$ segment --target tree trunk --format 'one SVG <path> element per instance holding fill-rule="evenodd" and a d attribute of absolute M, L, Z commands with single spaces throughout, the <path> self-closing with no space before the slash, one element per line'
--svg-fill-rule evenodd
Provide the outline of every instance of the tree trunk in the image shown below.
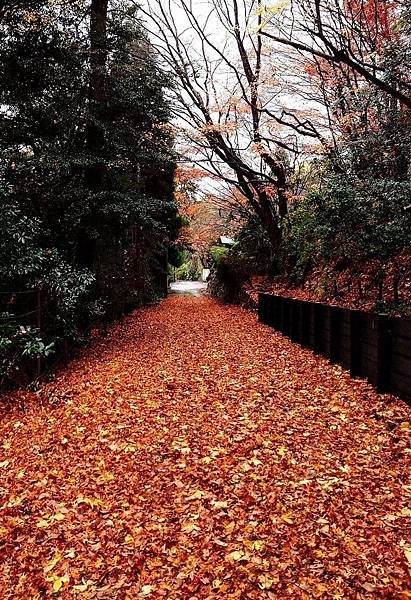
<path fill-rule="evenodd" d="M 261 222 L 268 236 L 274 257 L 277 258 L 281 242 L 281 231 L 280 220 L 275 211 L 272 200 L 266 192 L 263 190 L 258 192 L 258 203 L 259 207 L 258 211 Z"/>
<path fill-rule="evenodd" d="M 107 20 L 108 0 L 91 0 L 90 19 L 90 46 L 88 100 L 88 115 L 85 133 L 85 144 L 87 153 L 88 164 L 84 170 L 84 178 L 85 186 L 91 191 L 96 192 L 104 188 L 105 169 L 104 154 L 105 141 L 104 122 L 106 114 L 106 74 L 107 52 Z M 87 232 L 87 222 L 83 221 L 84 229 L 78 240 L 76 255 L 78 264 L 83 267 L 92 268 L 96 257 L 96 239 L 91 239 Z M 89 215 L 88 219 L 94 222 L 94 215 Z"/>
<path fill-rule="evenodd" d="M 92 163 L 86 171 L 86 180 L 91 189 L 99 189 L 103 183 L 105 170 L 103 156 L 105 141 L 104 122 L 107 101 L 106 94 L 107 35 L 107 20 L 108 0 L 91 0 L 90 25 L 90 73 L 88 97 L 89 105 L 89 115 L 86 133 L 86 143 Z"/>

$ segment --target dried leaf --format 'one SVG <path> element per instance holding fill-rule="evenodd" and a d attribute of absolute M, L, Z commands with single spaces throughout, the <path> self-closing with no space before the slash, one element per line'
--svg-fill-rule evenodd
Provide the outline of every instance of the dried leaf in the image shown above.
<path fill-rule="evenodd" d="M 150 595 L 155 589 L 155 586 L 151 585 L 143 585 L 141 589 L 141 595 L 145 597 Z"/>

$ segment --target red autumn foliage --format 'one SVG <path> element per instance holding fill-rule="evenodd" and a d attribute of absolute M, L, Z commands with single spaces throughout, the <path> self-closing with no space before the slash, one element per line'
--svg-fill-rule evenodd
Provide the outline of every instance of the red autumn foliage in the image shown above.
<path fill-rule="evenodd" d="M 37 393 L 20 392 L 3 402 L 1 421 L 1 554 L 0 597 L 10 599 L 40 599 L 46 597 L 123 600 L 145 598 L 175 600 L 223 599 L 408 598 L 410 590 L 411 548 L 407 538 L 411 513 L 407 501 L 411 488 L 408 481 L 411 408 L 393 397 L 377 395 L 367 383 L 351 379 L 346 372 L 258 323 L 254 314 L 238 307 L 224 307 L 209 299 L 173 296 L 158 306 L 138 311 L 110 330 L 107 338 L 97 342 Z"/>
<path fill-rule="evenodd" d="M 209 177 L 208 173 L 202 169 L 194 167 L 184 167 L 180 166 L 176 169 L 174 178 L 175 192 L 175 200 L 179 207 L 180 214 L 190 216 L 188 211 L 194 202 L 199 182 L 203 179 Z"/>
<path fill-rule="evenodd" d="M 395 26 L 397 22 L 397 11 L 401 4 L 398 0 L 385 0 L 381 1 L 371 0 L 346 0 L 345 5 L 345 9 L 348 15 L 351 15 L 354 25 L 361 31 L 365 32 L 368 37 L 374 41 L 377 49 L 380 50 L 382 46 L 396 35 Z"/>

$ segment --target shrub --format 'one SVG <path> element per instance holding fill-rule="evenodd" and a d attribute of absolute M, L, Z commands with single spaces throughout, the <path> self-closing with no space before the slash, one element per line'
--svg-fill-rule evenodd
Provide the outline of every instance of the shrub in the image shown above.
<path fill-rule="evenodd" d="M 333 178 L 322 192 L 313 193 L 291 207 L 283 244 L 283 255 L 291 257 L 292 273 L 297 279 L 301 279 L 307 269 L 321 259 L 327 260 L 340 258 L 349 263 L 375 257 L 385 260 L 393 256 L 409 245 L 411 241 L 409 217 L 407 209 L 411 192 L 411 182 L 386 181 L 362 181 L 355 179 L 346 181 L 339 178 Z"/>
<path fill-rule="evenodd" d="M 222 246 L 212 246 L 210 249 L 210 254 L 212 259 L 215 264 L 219 264 L 223 258 L 227 256 L 229 252 L 229 248 Z"/>
<path fill-rule="evenodd" d="M 220 258 L 213 268 L 210 275 L 208 289 L 213 296 L 227 303 L 238 303 L 242 304 L 247 303 L 249 299 L 244 289 L 244 285 L 251 277 L 253 271 L 252 264 L 250 260 L 233 249 Z"/>
<path fill-rule="evenodd" d="M 13 315 L 4 312 L 0 316 L 0 387 L 6 383 L 14 380 L 18 371 L 23 372 L 26 360 L 49 356 L 53 352 L 54 342 L 47 344 L 41 337 L 38 329 L 33 327 L 16 324 L 13 319 Z"/>

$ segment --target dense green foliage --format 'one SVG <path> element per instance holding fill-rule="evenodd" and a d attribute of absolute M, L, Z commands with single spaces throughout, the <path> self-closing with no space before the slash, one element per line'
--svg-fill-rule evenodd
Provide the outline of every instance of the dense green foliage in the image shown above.
<path fill-rule="evenodd" d="M 178 244 L 171 246 L 169 253 L 169 274 L 171 279 L 175 281 L 196 281 L 200 280 L 202 273 L 202 265 L 198 256 L 188 250 L 184 249 Z"/>
<path fill-rule="evenodd" d="M 163 90 L 171 83 L 158 67 L 152 49 L 135 21 L 128 18 L 119 5 L 107 14 L 107 59 L 104 72 L 104 100 L 96 111 L 89 97 L 90 65 L 90 38 L 86 26 L 89 7 L 78 4 L 53 4 L 35 1 L 31 10 L 21 5 L 3 9 L 0 26 L 0 199 L 2 210 L 2 234 L 0 242 L 0 280 L 2 359 L 1 374 L 10 376 L 22 353 L 28 353 L 17 315 L 38 306 L 10 304 L 10 291 L 41 290 L 43 301 L 41 332 L 36 331 L 36 318 L 28 331 L 39 340 L 37 349 L 31 344 L 30 354 L 44 354 L 66 339 L 75 340 L 86 335 L 96 318 L 106 320 L 122 314 L 124 310 L 163 295 L 166 283 L 165 249 L 178 233 L 179 221 L 173 198 L 173 175 L 174 169 L 173 140 L 168 124 L 170 114 Z M 101 142 L 98 146 L 90 143 L 91 127 L 99 131 Z M 10 322 L 18 329 L 10 331 Z"/>
<path fill-rule="evenodd" d="M 210 253 L 211 257 L 215 264 L 219 264 L 228 254 L 229 253 L 229 249 L 227 247 L 223 246 L 212 246 L 210 249 Z"/>
<path fill-rule="evenodd" d="M 294 260 L 294 274 L 299 278 L 303 275 L 306 269 L 322 259 L 326 261 L 340 259 L 345 263 L 358 262 L 374 257 L 385 260 L 397 254 L 411 243 L 411 231 L 409 219 L 409 204 L 411 192 L 411 183 L 388 180 L 345 181 L 340 178 L 332 178 L 321 192 L 312 193 L 291 208 L 289 220 L 289 227 L 284 244 L 289 258 Z"/>

